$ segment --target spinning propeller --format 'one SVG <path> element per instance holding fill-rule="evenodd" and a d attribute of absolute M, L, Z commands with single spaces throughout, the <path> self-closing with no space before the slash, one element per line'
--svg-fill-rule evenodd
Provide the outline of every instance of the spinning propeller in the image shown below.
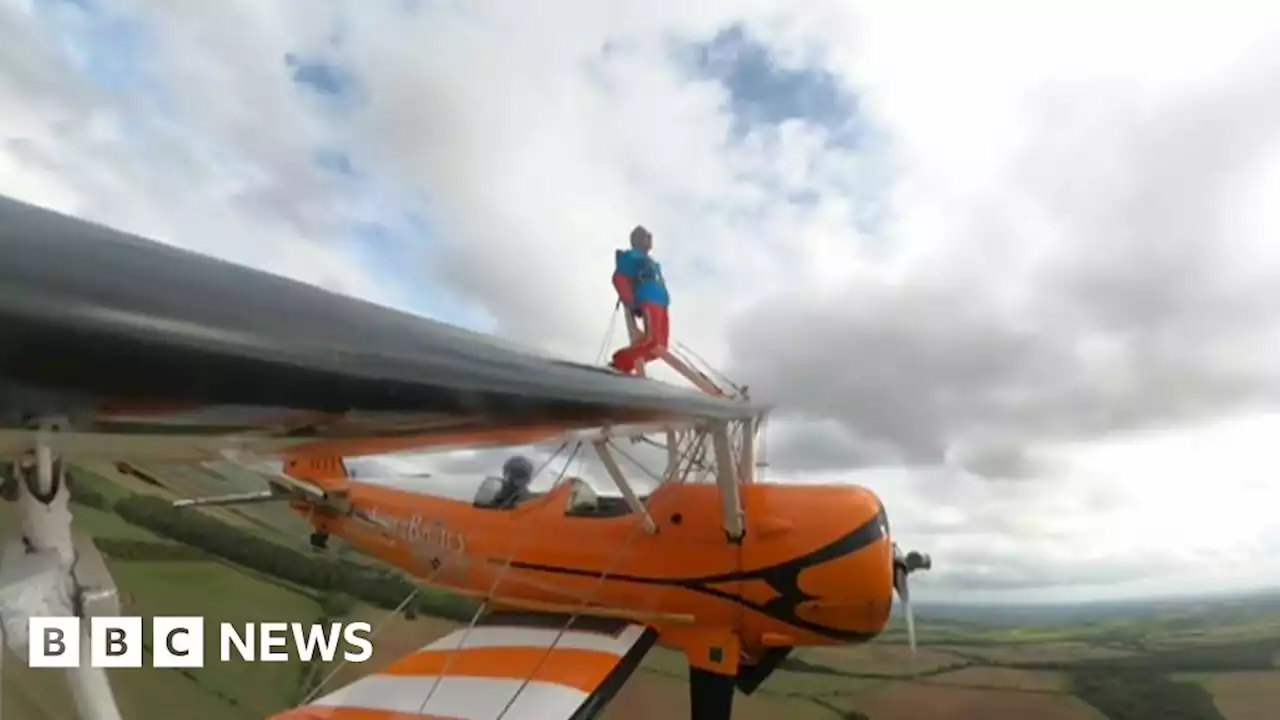
<path fill-rule="evenodd" d="M 916 571 L 930 569 L 932 565 L 930 555 L 915 551 L 911 551 L 904 554 L 895 542 L 893 546 L 894 560 L 894 577 L 893 581 L 894 587 L 900 599 L 903 613 L 907 628 L 909 645 L 913 663 L 917 647 L 915 625 L 908 581 L 909 576 Z"/>

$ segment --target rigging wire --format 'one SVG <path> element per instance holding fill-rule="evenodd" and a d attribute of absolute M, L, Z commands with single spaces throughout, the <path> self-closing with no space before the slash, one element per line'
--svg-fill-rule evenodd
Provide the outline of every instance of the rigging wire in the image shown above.
<path fill-rule="evenodd" d="M 709 382 L 712 386 L 729 388 L 738 395 L 743 395 L 743 388 L 683 342 L 678 341 L 666 350 L 676 357 Z M 596 365 L 603 363 L 614 334 L 622 305 L 620 298 L 614 305 L 595 360 Z"/>
<path fill-rule="evenodd" d="M 581 473 L 583 459 L 579 456 L 579 452 L 582 446 L 582 441 L 579 441 L 575 446 L 574 450 L 570 454 L 557 476 L 557 479 L 553 482 L 552 489 L 558 487 L 567 477 L 570 468 L 576 460 Z"/>
<path fill-rule="evenodd" d="M 547 593 L 559 595 L 567 600 L 589 602 L 592 597 L 591 591 L 585 592 L 565 589 L 552 582 L 541 581 L 531 577 L 514 577 L 509 580 L 514 585 L 538 589 Z M 683 476 L 687 477 L 695 460 L 692 455 L 705 451 L 705 447 L 699 444 L 700 440 L 705 436 L 705 431 L 701 431 L 690 443 L 686 444 L 678 462 L 677 472 L 673 476 L 680 474 L 679 469 L 683 467 Z M 586 457 L 585 453 L 578 456 L 576 460 L 580 468 L 586 466 Z M 566 463 L 566 467 L 576 461 L 572 456 Z M 611 443 L 610 447 L 617 450 L 617 446 Z"/>
<path fill-rule="evenodd" d="M 615 305 L 612 312 L 603 337 L 600 348 L 596 357 L 596 364 L 599 365 L 604 361 L 604 357 L 615 333 L 616 324 L 621 306 L 621 299 Z"/>
<path fill-rule="evenodd" d="M 450 563 L 446 562 L 433 570 L 429 575 L 422 579 L 414 578 L 415 582 L 421 584 L 407 594 L 395 609 L 385 613 L 370 635 L 371 640 L 379 634 L 389 623 L 391 619 L 401 614 L 408 605 L 423 589 L 420 585 L 430 585 L 440 573 L 449 567 Z M 344 657 L 307 695 L 300 705 L 306 705 L 313 701 L 343 668 L 348 662 Z M 543 465 L 543 469 L 565 448 L 566 442 Z M 316 667 L 307 675 L 307 682 L 314 676 Z"/>
<path fill-rule="evenodd" d="M 588 607 L 603 586 L 606 580 L 626 555 L 635 539 L 642 534 L 644 526 L 641 515 L 637 515 L 635 523 L 618 552 L 612 556 L 589 593 L 581 601 L 544 652 L 538 663 L 526 677 L 495 720 L 502 720 L 513 707 L 520 696 L 550 657 L 565 634 Z M 638 465 L 648 473 L 652 473 L 611 443 L 614 450 L 622 454 L 625 458 Z M 692 443 L 686 450 L 687 455 L 682 457 L 682 463 L 691 456 L 694 449 Z"/>
<path fill-rule="evenodd" d="M 669 444 L 658 442 L 647 437 L 641 437 L 640 442 L 644 444 L 670 452 L 673 450 Z M 686 451 L 680 448 L 685 447 L 685 441 L 678 438 L 675 449 L 678 454 L 683 457 Z M 690 461 L 700 464 L 701 461 Z M 699 435 L 695 437 L 701 437 Z"/>
<path fill-rule="evenodd" d="M 676 346 L 682 355 L 687 354 L 689 358 L 684 358 L 687 363 L 696 367 L 701 364 L 700 373 L 709 374 L 735 391 L 741 393 L 742 389 L 739 385 L 733 382 L 727 375 L 720 371 L 713 365 L 704 358 L 682 342 L 677 341 Z M 689 362 L 691 357 L 696 362 Z"/>
<path fill-rule="evenodd" d="M 690 440 L 682 457 L 687 457 L 688 461 L 684 466 L 679 482 L 683 484 L 688 482 L 690 474 L 697 468 L 702 473 L 709 472 L 709 467 L 706 462 L 706 431 L 700 429 L 690 436 Z"/>
<path fill-rule="evenodd" d="M 607 443 L 609 448 L 616 452 L 623 458 L 638 468 L 650 478 L 657 481 L 660 484 L 664 482 L 664 478 L 660 475 L 651 470 L 637 460 L 611 440 Z"/>
<path fill-rule="evenodd" d="M 511 565 L 515 556 L 537 533 L 531 532 L 521 535 L 516 547 L 512 549 L 490 586 L 484 600 L 477 609 L 457 645 L 454 653 L 450 654 L 443 667 L 436 676 L 431 688 L 417 710 L 417 714 L 423 714 L 442 681 L 448 674 L 457 656 L 465 647 L 466 642 L 479 620 L 488 609 L 492 597 Z M 535 478 L 542 473 L 570 443 L 564 442 L 534 473 Z M 583 442 L 578 441 L 569 458 L 553 485 L 558 484 L 570 464 L 581 448 Z"/>
<path fill-rule="evenodd" d="M 635 538 L 642 534 L 644 525 L 637 516 L 637 520 L 618 552 L 610 559 L 605 569 L 597 580 L 589 596 L 580 603 L 545 650 L 537 665 L 527 675 L 517 690 L 508 701 L 495 720 L 502 720 L 513 707 L 520 696 L 551 656 L 564 635 L 587 608 L 606 580 L 629 550 Z"/>
<path fill-rule="evenodd" d="M 421 591 L 421 587 L 415 587 L 394 610 L 390 611 L 384 615 L 369 637 L 371 642 L 389 623 L 391 619 L 402 613 L 407 606 Z M 299 705 L 304 706 L 312 702 L 343 668 L 349 662 L 345 657 L 312 689 Z M 436 569 L 425 582 L 429 583 L 445 566 L 442 564 L 440 569 Z M 306 679 L 307 682 L 313 677 L 318 666 L 314 664 Z"/>
<path fill-rule="evenodd" d="M 529 683 L 551 655 L 560 640 L 599 591 L 607 578 L 643 528 L 643 522 L 638 520 L 621 548 L 612 558 L 589 594 L 581 598 L 579 605 L 543 655 L 540 661 L 507 703 L 497 720 L 501 720 L 513 706 Z M 492 596 L 508 571 L 519 548 L 515 548 L 509 555 L 490 587 L 485 599 L 474 614 L 456 649 L 462 651 L 471 632 L 488 609 Z M 704 461 L 706 449 L 701 432 L 680 452 L 685 478 L 695 465 L 700 465 L 703 476 L 710 471 Z M 699 372 L 708 373 L 740 393 L 742 388 L 731 381 L 703 358 L 682 343 L 677 343 L 677 347 L 698 362 L 694 363 L 682 357 L 688 365 L 703 365 Z M 597 354 L 596 363 L 601 363 L 613 337 L 621 304 L 620 299 L 613 308 Z M 456 655 L 451 654 L 419 708 L 419 713 L 423 712 L 449 670 Z M 561 483 L 584 443 L 578 441 L 553 484 L 553 488 Z M 614 450 L 660 483 L 665 481 L 617 446 L 610 443 Z M 534 473 L 539 476 L 567 446 L 567 441 Z M 522 538 L 521 547 L 536 533 L 528 533 Z"/>

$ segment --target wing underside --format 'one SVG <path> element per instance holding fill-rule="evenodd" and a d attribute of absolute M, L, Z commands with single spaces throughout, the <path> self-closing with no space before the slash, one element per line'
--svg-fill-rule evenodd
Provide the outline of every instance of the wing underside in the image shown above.
<path fill-rule="evenodd" d="M 494 613 L 483 618 L 475 627 L 456 631 L 374 673 L 299 708 L 273 717 L 269 720 L 423 720 L 430 717 L 469 720 L 584 720 L 597 717 L 633 672 L 658 637 L 654 629 L 621 620 L 590 617 L 574 618 L 545 614 Z"/>

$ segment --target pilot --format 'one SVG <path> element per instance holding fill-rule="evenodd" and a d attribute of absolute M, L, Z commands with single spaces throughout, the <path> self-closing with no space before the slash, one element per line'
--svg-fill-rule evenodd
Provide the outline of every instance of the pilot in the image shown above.
<path fill-rule="evenodd" d="M 669 337 L 668 307 L 669 299 L 660 264 L 651 258 L 653 237 L 646 228 L 638 225 L 630 233 L 630 250 L 616 250 L 616 263 L 613 283 L 621 303 L 634 315 L 643 320 L 643 331 L 634 343 L 616 352 L 611 361 L 610 366 L 624 374 L 634 374 L 640 364 L 660 357 L 667 348 Z"/>
<path fill-rule="evenodd" d="M 516 455 L 509 458 L 504 464 L 502 470 L 503 485 L 494 498 L 493 506 L 499 509 L 508 509 L 513 508 L 530 496 L 529 486 L 532 480 L 534 469 L 532 462 L 526 457 L 522 455 Z"/>

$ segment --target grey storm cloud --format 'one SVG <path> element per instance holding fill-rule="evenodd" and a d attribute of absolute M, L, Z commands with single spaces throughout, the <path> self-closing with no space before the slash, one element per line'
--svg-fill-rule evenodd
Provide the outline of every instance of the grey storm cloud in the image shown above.
<path fill-rule="evenodd" d="M 957 468 L 985 478 L 1016 480 L 1037 477 L 1051 464 L 1030 449 L 1017 445 L 1015 441 L 993 442 L 961 443 L 952 445 L 948 458 L 949 464 Z"/>
<path fill-rule="evenodd" d="M 1274 268 L 1255 268 L 1232 252 L 1233 195 L 1280 132 L 1280 73 L 1274 65 L 1178 103 L 1146 110 L 1117 98 L 1067 92 L 1043 107 L 1043 124 L 1027 144 L 1007 194 L 971 211 L 969 225 L 957 227 L 951 267 L 931 267 L 904 281 L 853 286 L 837 298 L 795 297 L 752 312 L 731 330 L 735 375 L 781 404 L 780 413 L 811 422 L 837 421 L 820 433 L 826 448 L 815 452 L 816 436 L 794 435 L 775 444 L 775 463 L 784 466 L 943 462 L 959 443 L 994 432 L 1006 447 L 969 456 L 976 472 L 1023 474 L 1029 470 L 1019 444 L 1093 437 L 1116 430 L 1149 427 L 1276 399 L 1280 373 L 1269 352 L 1280 333 L 1280 289 Z M 1009 217 L 1015 208 L 1041 217 L 1040 231 L 1055 233 L 1054 249 L 1030 275 L 1002 265 L 997 249 L 1030 241 Z M 1014 305 L 1007 300 L 1015 289 L 1023 298 Z"/>
<path fill-rule="evenodd" d="M 875 463 L 893 455 L 895 448 L 887 443 L 878 443 L 859 436 L 837 419 L 827 419 L 771 423 L 764 431 L 765 444 L 760 450 L 764 460 L 785 470 L 798 471 L 819 471 L 832 468 L 853 467 Z"/>

